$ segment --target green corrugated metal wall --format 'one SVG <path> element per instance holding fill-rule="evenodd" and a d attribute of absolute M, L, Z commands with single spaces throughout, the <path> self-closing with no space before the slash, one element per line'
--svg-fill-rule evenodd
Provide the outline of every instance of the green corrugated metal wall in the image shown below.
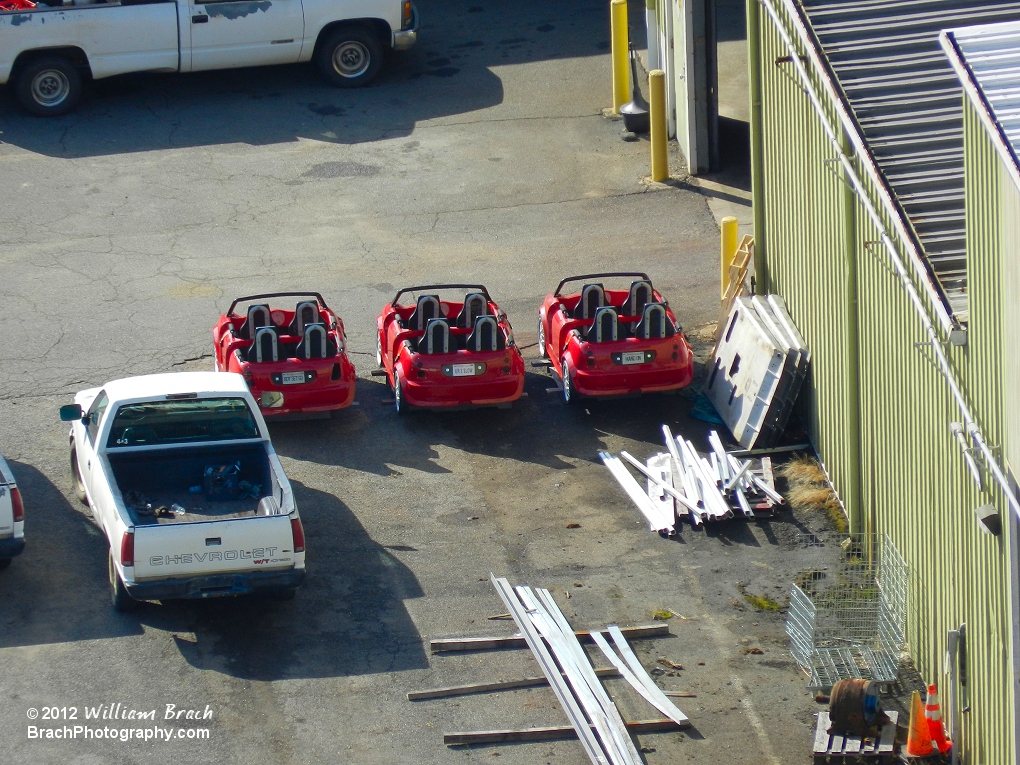
<path fill-rule="evenodd" d="M 910 566 L 911 583 L 907 633 L 911 653 L 925 681 L 939 681 L 946 713 L 948 678 L 942 674 L 947 631 L 968 623 L 969 710 L 963 717 L 967 763 L 1014 763 L 1009 554 L 1005 535 L 995 538 L 979 530 L 972 509 L 991 501 L 1006 519 L 1008 511 L 997 489 L 977 490 L 947 425 L 961 416 L 926 349 L 914 347 L 925 340 L 923 329 L 881 246 L 871 245 L 879 236 L 859 203 L 842 206 L 849 187 L 837 176 L 836 151 L 830 146 L 790 63 L 781 61 L 788 53 L 766 14 L 749 12 L 749 20 L 760 19 L 756 35 L 760 50 L 761 125 L 751 133 L 760 139 L 761 167 L 753 179 L 755 212 L 762 229 L 756 241 L 767 263 L 769 290 L 783 295 L 813 354 L 807 411 L 813 443 L 858 530 L 888 534 Z M 946 350 L 989 444 L 1002 444 L 1004 353 L 999 176 L 990 144 L 978 140 L 981 127 L 968 120 L 968 158 L 967 208 L 980 212 L 968 233 L 970 309 L 969 345 Z M 856 266 L 857 302 L 853 302 L 851 271 Z M 855 309 L 860 343 L 852 342 Z M 856 354 L 859 383 L 854 383 L 852 354 Z M 859 455 L 852 447 L 855 428 L 860 438 Z M 860 466 L 860 493 L 855 482 L 857 460 Z"/>

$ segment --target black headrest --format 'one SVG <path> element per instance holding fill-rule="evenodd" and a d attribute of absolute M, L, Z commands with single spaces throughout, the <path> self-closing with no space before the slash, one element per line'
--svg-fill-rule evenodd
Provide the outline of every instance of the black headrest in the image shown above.
<path fill-rule="evenodd" d="M 256 329 L 254 341 L 248 350 L 248 360 L 257 363 L 277 361 L 279 352 L 277 335 L 274 327 L 260 327 Z"/>
<path fill-rule="evenodd" d="M 425 335 L 418 340 L 418 352 L 430 354 L 450 353 L 450 330 L 448 322 L 441 318 L 430 319 L 425 329 Z"/>
<path fill-rule="evenodd" d="M 612 342 L 618 340 L 618 318 L 615 308 L 608 306 L 597 309 L 592 326 L 587 329 L 586 338 L 589 342 Z"/>
<path fill-rule="evenodd" d="M 605 292 L 602 284 L 585 284 L 582 289 L 580 298 L 574 313 L 574 318 L 579 319 L 590 319 L 594 317 L 596 311 L 605 305 Z"/>
<path fill-rule="evenodd" d="M 271 314 L 269 306 L 264 304 L 249 305 L 245 321 L 242 325 L 238 335 L 245 339 L 254 340 L 256 331 L 259 327 L 268 326 L 272 326 Z"/>
<path fill-rule="evenodd" d="M 641 315 L 644 308 L 653 298 L 653 292 L 651 284 L 648 281 L 642 280 L 632 282 L 628 297 L 621 310 L 621 314 L 625 316 L 632 316 Z"/>
<path fill-rule="evenodd" d="M 505 346 L 505 338 L 494 316 L 480 316 L 475 321 L 473 331 L 468 337 L 466 345 L 468 350 L 477 351 L 486 351 L 503 350 Z"/>
<path fill-rule="evenodd" d="M 410 317 L 408 321 L 408 328 L 415 330 L 424 330 L 427 326 L 429 321 L 436 318 L 441 318 L 441 313 L 439 299 L 437 295 L 424 295 L 419 298 L 415 310 Z"/>
<path fill-rule="evenodd" d="M 675 328 L 667 315 L 665 305 L 661 303 L 648 303 L 642 311 L 642 317 L 635 327 L 635 335 L 642 339 L 659 339 L 671 337 L 675 334 Z"/>
<path fill-rule="evenodd" d="M 457 326 L 465 328 L 472 328 L 475 324 L 475 320 L 479 317 L 489 314 L 488 302 L 483 294 L 479 293 L 472 293 L 465 296 L 463 307 L 456 321 Z"/>

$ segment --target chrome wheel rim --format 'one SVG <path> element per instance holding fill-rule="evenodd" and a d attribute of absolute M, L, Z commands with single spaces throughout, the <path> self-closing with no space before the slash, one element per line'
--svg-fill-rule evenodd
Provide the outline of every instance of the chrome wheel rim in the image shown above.
<path fill-rule="evenodd" d="M 65 73 L 58 70 L 45 70 L 36 75 L 33 79 L 31 85 L 31 93 L 34 100 L 40 105 L 50 107 L 57 106 L 67 99 L 71 90 L 70 80 Z"/>
<path fill-rule="evenodd" d="M 356 41 L 345 41 L 336 47 L 333 52 L 332 61 L 334 69 L 340 76 L 353 78 L 362 74 L 370 67 L 371 55 L 366 46 Z"/>

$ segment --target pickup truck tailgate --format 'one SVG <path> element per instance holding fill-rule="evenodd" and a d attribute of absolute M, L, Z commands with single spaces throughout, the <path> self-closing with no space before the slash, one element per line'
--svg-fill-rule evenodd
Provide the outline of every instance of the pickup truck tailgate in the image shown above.
<path fill-rule="evenodd" d="M 295 564 L 291 521 L 288 515 L 273 515 L 213 522 L 203 522 L 156 526 L 136 526 L 134 534 L 134 581 L 197 576 L 219 573 L 292 568 Z"/>

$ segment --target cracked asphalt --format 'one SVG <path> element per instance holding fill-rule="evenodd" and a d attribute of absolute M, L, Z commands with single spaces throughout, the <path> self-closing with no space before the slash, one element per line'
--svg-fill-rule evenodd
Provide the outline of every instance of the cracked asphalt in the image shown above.
<path fill-rule="evenodd" d="M 0 92 L 0 318 L 0 447 L 19 480 L 27 511 L 28 548 L 0 577 L 0 728 L 9 760 L 25 763 L 450 763 L 474 760 L 579 765 L 587 760 L 576 741 L 447 750 L 441 732 L 565 723 L 551 691 L 540 688 L 411 704 L 407 690 L 533 675 L 538 670 L 527 651 L 429 656 L 427 640 L 444 635 L 510 633 L 488 573 L 551 589 L 576 627 L 648 623 L 656 610 L 673 609 L 672 637 L 634 644 L 649 669 L 661 655 L 686 667 L 658 676 L 663 688 L 695 694 L 677 701 L 695 724 L 688 732 L 642 736 L 647 762 L 786 763 L 807 758 L 815 706 L 787 649 L 782 613 L 757 612 L 741 598 L 737 584 L 781 602 L 798 571 L 823 562 L 829 551 L 803 542 L 827 522 L 782 511 L 775 520 L 738 521 L 669 540 L 653 535 L 596 459 L 598 449 L 658 452 L 660 423 L 702 443 L 707 426 L 689 418 L 690 400 L 682 395 L 564 407 L 541 370 L 529 372 L 525 398 L 511 410 L 397 416 L 372 370 L 374 316 L 401 286 L 448 281 L 484 283 L 512 320 L 527 358 L 535 358 L 535 318 L 542 297 L 567 275 L 605 270 L 646 270 L 690 330 L 716 319 L 718 231 L 704 196 L 685 184 L 648 186 L 648 143 L 620 141 L 621 124 L 601 115 L 610 100 L 607 6 L 587 0 L 513 3 L 422 1 L 419 46 L 389 61 L 375 87 L 351 92 L 332 89 L 308 65 L 178 76 L 134 75 L 95 83 L 78 112 L 52 121 L 20 115 L 9 92 Z M 70 491 L 66 434 L 56 412 L 78 389 L 132 374 L 211 368 L 211 326 L 234 297 L 261 291 L 318 290 L 345 320 L 359 375 L 357 405 L 331 420 L 272 424 L 273 440 L 295 489 L 308 537 L 308 581 L 292 603 L 251 600 L 151 604 L 124 616 L 108 606 L 105 541 Z M 117 704 L 133 709 L 196 708 L 213 710 L 209 741 L 29 740 L 27 710 Z M 628 717 L 657 716 L 617 681 L 608 681 Z M 631 7 L 634 35 L 643 34 L 642 7 Z"/>

